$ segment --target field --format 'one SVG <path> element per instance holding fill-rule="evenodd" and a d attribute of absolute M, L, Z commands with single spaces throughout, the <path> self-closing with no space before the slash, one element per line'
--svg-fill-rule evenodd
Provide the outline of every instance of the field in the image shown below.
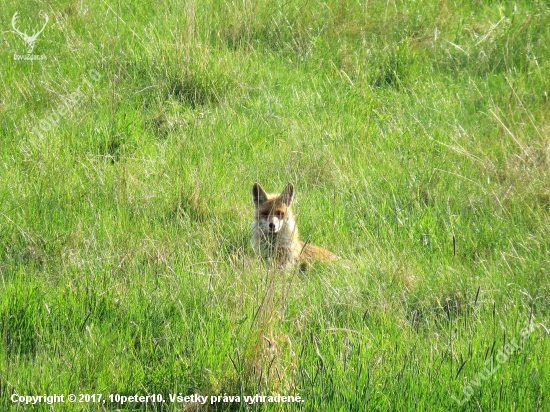
<path fill-rule="evenodd" d="M 550 406 L 550 6 L 544 1 L 376 0 L 367 2 L 332 0 L 321 2 L 275 1 L 163 0 L 148 2 L 6 0 L 1 8 L 0 109 L 0 411 L 28 411 L 549 411 Z M 250 248 L 253 182 L 274 193 L 293 181 L 297 191 L 294 209 L 302 237 L 341 256 L 336 264 L 316 264 L 307 271 L 272 271 Z M 25 396 L 63 395 L 50 405 L 54 398 L 26 399 Z"/>

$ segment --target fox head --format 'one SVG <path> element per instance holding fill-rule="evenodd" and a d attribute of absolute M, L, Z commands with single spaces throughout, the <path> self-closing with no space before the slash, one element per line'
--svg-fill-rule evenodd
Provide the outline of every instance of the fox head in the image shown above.
<path fill-rule="evenodd" d="M 294 187 L 292 183 L 288 183 L 282 193 L 278 195 L 271 195 L 266 193 L 259 183 L 254 183 L 252 190 L 253 200 L 255 207 L 255 216 L 259 229 L 266 234 L 274 234 L 279 233 L 286 223 L 292 220 L 291 206 L 294 194 Z"/>

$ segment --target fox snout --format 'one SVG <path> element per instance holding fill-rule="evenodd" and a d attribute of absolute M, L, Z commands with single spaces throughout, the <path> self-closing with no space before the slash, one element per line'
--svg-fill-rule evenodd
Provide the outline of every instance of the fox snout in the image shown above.
<path fill-rule="evenodd" d="M 264 232 L 275 233 L 279 232 L 283 225 L 284 221 L 284 220 L 279 218 L 276 216 L 271 215 L 264 218 L 260 217 L 260 225 L 262 229 Z"/>

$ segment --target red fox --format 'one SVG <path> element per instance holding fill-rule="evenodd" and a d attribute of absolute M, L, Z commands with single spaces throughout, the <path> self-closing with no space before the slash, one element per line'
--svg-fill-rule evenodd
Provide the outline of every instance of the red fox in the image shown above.
<path fill-rule="evenodd" d="M 292 183 L 288 184 L 280 195 L 271 195 L 266 193 L 259 183 L 254 183 L 252 191 L 255 213 L 252 229 L 252 243 L 254 251 L 267 259 L 272 260 L 282 269 L 292 268 L 296 263 L 300 263 L 300 269 L 305 270 L 308 263 L 317 260 L 332 262 L 339 258 L 327 250 L 299 240 L 297 227 L 293 217 L 291 207 L 294 195 L 294 187 Z"/>

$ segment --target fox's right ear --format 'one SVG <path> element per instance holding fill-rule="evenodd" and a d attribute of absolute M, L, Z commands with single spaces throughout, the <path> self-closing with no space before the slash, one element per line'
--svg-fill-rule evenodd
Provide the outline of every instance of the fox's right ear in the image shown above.
<path fill-rule="evenodd" d="M 259 183 L 254 183 L 252 190 L 253 200 L 255 205 L 258 205 L 263 203 L 267 201 L 267 194 L 264 190 Z"/>
<path fill-rule="evenodd" d="M 284 203 L 289 207 L 292 203 L 294 195 L 294 187 L 292 183 L 288 183 L 281 195 L 282 198 Z"/>

